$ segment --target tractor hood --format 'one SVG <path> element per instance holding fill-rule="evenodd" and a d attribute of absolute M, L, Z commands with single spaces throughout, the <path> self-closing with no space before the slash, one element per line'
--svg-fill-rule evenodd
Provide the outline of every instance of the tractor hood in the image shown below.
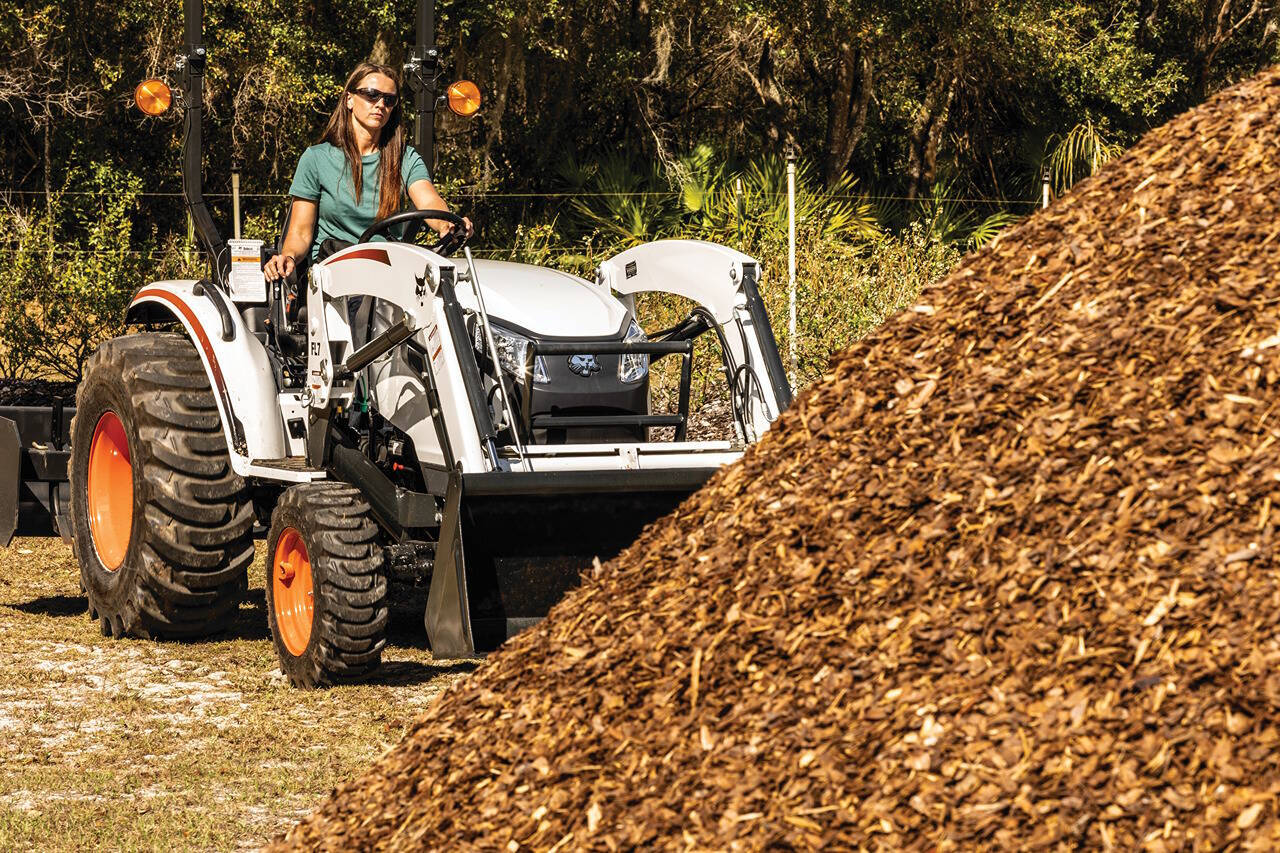
<path fill-rule="evenodd" d="M 568 273 L 538 266 L 491 260 L 475 260 L 475 269 L 483 289 L 486 306 L 491 319 L 514 330 L 524 330 L 539 338 L 576 337 L 619 337 L 625 332 L 624 325 L 628 312 L 626 307 L 605 288 Z M 469 284 L 461 283 L 456 288 L 459 304 L 474 310 L 474 295 Z"/>

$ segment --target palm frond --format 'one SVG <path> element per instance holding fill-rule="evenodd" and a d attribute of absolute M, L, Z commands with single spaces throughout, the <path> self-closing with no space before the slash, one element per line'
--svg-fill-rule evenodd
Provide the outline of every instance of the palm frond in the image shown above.
<path fill-rule="evenodd" d="M 1022 217 L 1010 211 L 999 211 L 985 218 L 970 234 L 968 238 L 972 249 L 979 249 L 990 243 L 1004 229 L 1020 221 Z"/>
<path fill-rule="evenodd" d="M 1089 118 L 1073 126 L 1055 145 L 1049 156 L 1049 163 L 1052 183 L 1058 193 L 1066 192 L 1078 179 L 1095 174 L 1101 166 L 1118 156 L 1124 151 L 1124 146 L 1108 139 L 1103 129 Z"/>

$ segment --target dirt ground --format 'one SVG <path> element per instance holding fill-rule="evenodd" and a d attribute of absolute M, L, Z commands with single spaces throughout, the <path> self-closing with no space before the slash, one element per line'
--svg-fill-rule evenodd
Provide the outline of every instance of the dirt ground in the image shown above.
<path fill-rule="evenodd" d="M 432 662 L 419 614 L 397 613 L 380 675 L 371 684 L 320 691 L 291 690 L 278 670 L 264 607 L 262 545 L 238 619 L 229 634 L 201 643 L 104 639 L 89 618 L 70 548 L 56 539 L 15 539 L 8 549 L 0 549 L 0 850 L 254 849 L 310 811 L 335 784 L 364 767 L 398 741 L 408 723 L 450 684 L 472 670 L 472 664 Z"/>

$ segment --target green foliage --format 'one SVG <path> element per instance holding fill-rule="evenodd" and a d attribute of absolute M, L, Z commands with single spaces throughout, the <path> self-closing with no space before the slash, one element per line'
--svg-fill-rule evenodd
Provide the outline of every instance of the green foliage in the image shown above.
<path fill-rule="evenodd" d="M 606 242 L 624 247 L 640 244 L 664 236 L 676 223 L 676 210 L 671 193 L 663 185 L 661 174 L 656 164 L 636 164 L 619 154 L 609 154 L 587 168 L 568 164 L 561 169 L 568 191 L 581 194 L 571 200 L 572 209 L 577 216 L 582 231 L 597 231 Z"/>
<path fill-rule="evenodd" d="M 672 236 L 694 237 L 730 245 L 746 245 L 770 230 L 785 229 L 788 221 L 787 162 L 778 155 L 762 154 L 736 166 L 705 143 L 679 159 L 673 168 L 665 172 L 655 163 L 637 162 L 613 153 L 588 166 L 568 161 L 559 168 L 566 190 L 575 194 L 571 202 L 574 229 L 620 248 Z M 819 183 L 812 162 L 803 159 L 796 166 L 796 221 L 816 238 L 856 243 L 876 237 L 882 231 L 872 206 L 859 196 L 855 179 L 847 175 L 827 187 Z"/>
<path fill-rule="evenodd" d="M 986 245 L 1002 230 L 1022 219 L 1021 214 L 1005 209 L 997 209 L 982 217 L 982 211 L 1002 204 L 998 201 L 982 205 L 964 196 L 965 192 L 950 176 L 944 176 L 931 185 L 927 193 L 913 203 L 882 204 L 878 209 L 878 214 L 884 222 L 907 222 L 906 232 L 921 232 L 923 241 L 965 249 L 977 249 Z"/>
<path fill-rule="evenodd" d="M 968 238 L 970 246 L 974 249 L 980 249 L 987 245 L 997 237 L 1001 231 L 1021 221 L 1022 217 L 1009 211 L 999 211 L 988 216 L 973 229 Z"/>
<path fill-rule="evenodd" d="M 960 259 L 960 250 L 933 237 L 923 224 L 917 223 L 898 236 L 881 235 L 859 248 L 806 233 L 797 253 L 797 326 L 798 380 L 803 386 L 825 373 L 831 356 L 875 329 L 888 317 L 914 302 L 922 289 L 946 275 Z M 787 336 L 787 274 L 785 241 L 774 233 L 761 242 L 758 252 L 767 270 L 762 289 L 785 361 L 792 345 Z"/>
<path fill-rule="evenodd" d="M 699 171 L 690 170 L 688 178 L 681 178 L 684 227 L 695 227 L 704 239 L 728 243 L 751 239 L 756 233 L 786 227 L 788 220 L 787 161 L 777 154 L 764 154 L 751 158 L 741 170 L 731 171 L 711 166 L 717 159 L 713 150 L 704 144 L 686 161 L 699 166 Z M 881 230 L 872 206 L 858 194 L 856 178 L 847 174 L 826 186 L 821 185 L 812 161 L 803 159 L 796 163 L 796 220 L 814 239 L 847 241 L 853 243 L 875 238 Z"/>
<path fill-rule="evenodd" d="M 1107 138 L 1103 129 L 1093 123 L 1090 118 L 1069 130 L 1057 143 L 1049 157 L 1052 183 L 1059 192 L 1065 192 L 1080 178 L 1095 174 L 1101 166 L 1123 153 L 1123 146 Z"/>
<path fill-rule="evenodd" d="M 0 225 L 11 240 L 0 249 L 0 369 L 5 375 L 79 379 L 82 364 L 100 342 L 122 331 L 124 310 L 149 265 L 146 258 L 132 249 L 132 210 L 142 186 L 140 177 L 103 163 L 92 163 L 85 169 L 72 171 L 67 183 L 85 196 L 62 191 L 53 194 L 47 207 L 22 212 L 12 207 L 0 214 Z"/>

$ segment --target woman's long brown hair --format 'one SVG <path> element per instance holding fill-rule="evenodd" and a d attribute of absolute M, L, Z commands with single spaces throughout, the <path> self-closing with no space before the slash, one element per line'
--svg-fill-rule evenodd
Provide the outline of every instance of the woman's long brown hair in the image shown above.
<path fill-rule="evenodd" d="M 352 110 L 347 107 L 347 98 L 363 78 L 371 74 L 380 74 L 392 79 L 399 94 L 401 81 L 396 70 L 388 66 L 363 61 L 352 71 L 345 84 L 337 105 L 329 119 L 321 140 L 342 149 L 351 168 L 355 201 L 360 204 L 363 187 L 363 165 L 353 128 Z M 378 171 L 380 192 L 377 218 L 382 219 L 396 212 L 404 186 L 401 171 L 405 140 L 401 117 L 401 101 L 397 100 L 396 104 L 389 112 L 387 123 L 382 127 L 377 144 L 381 154 Z"/>

